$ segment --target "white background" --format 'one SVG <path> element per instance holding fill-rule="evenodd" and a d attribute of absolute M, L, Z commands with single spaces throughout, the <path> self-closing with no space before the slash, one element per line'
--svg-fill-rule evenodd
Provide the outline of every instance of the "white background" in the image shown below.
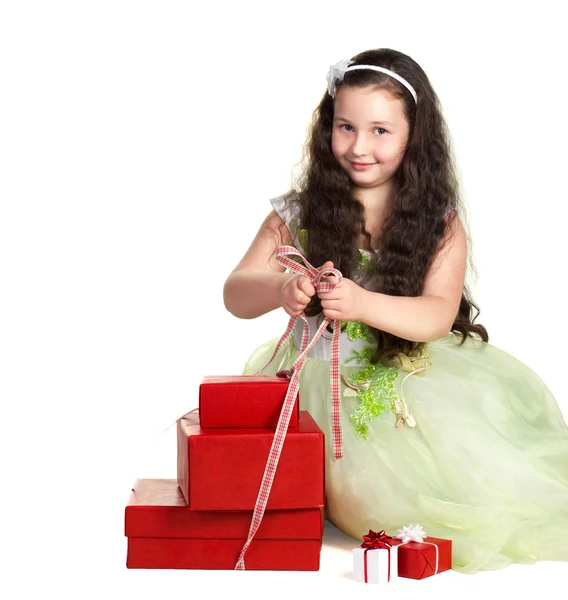
<path fill-rule="evenodd" d="M 453 137 L 479 278 L 470 282 L 491 342 L 516 356 L 540 374 L 568 416 L 565 356 L 566 337 L 565 280 L 567 134 L 565 59 L 568 49 L 559 2 L 291 2 L 101 2 L 4 2 L 0 13 L 1 356 L 2 547 L 7 550 L 0 586 L 16 585 L 5 598 L 30 598 L 33 591 L 63 598 L 186 597 L 207 585 L 214 596 L 260 597 L 287 584 L 300 596 L 375 597 L 377 589 L 352 582 L 350 548 L 357 544 L 328 528 L 320 573 L 126 571 L 123 513 L 131 485 L 137 477 L 175 477 L 175 438 L 169 426 L 179 415 L 196 406 L 199 381 L 204 374 L 238 373 L 256 345 L 283 332 L 287 320 L 282 310 L 253 321 L 240 321 L 223 309 L 222 284 L 249 245 L 270 207 L 268 199 L 288 190 L 293 165 L 299 161 L 307 125 L 324 89 L 328 65 L 370 48 L 393 47 L 410 55 L 424 68 L 440 98 Z M 381 593 L 471 597 L 507 591 L 518 597 L 534 597 L 547 582 L 565 583 L 566 563 L 543 563 L 470 576 L 450 572 L 418 583 L 405 579 Z"/>

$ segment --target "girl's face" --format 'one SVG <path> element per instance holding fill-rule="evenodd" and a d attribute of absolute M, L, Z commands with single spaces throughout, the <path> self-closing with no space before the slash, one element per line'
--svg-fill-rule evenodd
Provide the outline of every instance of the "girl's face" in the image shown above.
<path fill-rule="evenodd" d="M 332 151 L 339 164 L 345 169 L 356 186 L 363 188 L 377 188 L 390 180 L 402 161 L 409 134 L 409 126 L 404 114 L 402 101 L 395 98 L 387 92 L 370 87 L 355 87 L 343 86 L 336 93 L 332 134 Z"/>

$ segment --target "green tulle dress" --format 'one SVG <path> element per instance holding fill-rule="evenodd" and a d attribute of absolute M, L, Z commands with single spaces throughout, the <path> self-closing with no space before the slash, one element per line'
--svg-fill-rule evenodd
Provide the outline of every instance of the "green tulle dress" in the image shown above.
<path fill-rule="evenodd" d="M 330 449 L 329 335 L 319 341 L 304 363 L 300 376 L 300 408 L 309 411 L 326 435 L 326 517 L 344 533 L 358 539 L 370 529 L 395 535 L 402 525 L 421 524 L 428 535 L 453 540 L 453 569 L 465 573 L 502 568 L 512 563 L 533 563 L 538 560 L 568 561 L 568 429 L 556 401 L 541 379 L 528 367 L 498 347 L 470 338 L 459 348 L 460 337 L 453 334 L 427 344 L 425 356 L 406 358 L 398 366 L 384 367 L 368 363 L 373 342 L 364 323 L 345 323 L 341 338 L 343 458 L 333 461 Z M 289 368 L 297 356 L 302 323 L 299 319 L 298 330 L 263 374 Z M 277 342 L 277 337 L 256 349 L 245 365 L 244 374 L 255 373 L 269 362 Z M 301 242 L 294 215 L 281 197 L 271 201 L 291 231 L 299 249 Z M 403 400 L 416 425 L 395 428 L 398 419 L 394 409 Z M 317 316 L 310 319 L 310 333 L 316 332 Z M 427 368 L 411 375 L 417 365 Z"/>

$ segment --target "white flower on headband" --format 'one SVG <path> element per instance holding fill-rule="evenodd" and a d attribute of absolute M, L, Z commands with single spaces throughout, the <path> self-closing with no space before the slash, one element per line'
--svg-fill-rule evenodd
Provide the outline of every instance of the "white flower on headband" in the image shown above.
<path fill-rule="evenodd" d="M 354 61 L 348 59 L 344 59 L 331 66 L 327 74 L 328 92 L 331 97 L 335 97 L 336 87 L 337 81 L 343 81 L 345 74 L 347 70 L 370 70 L 386 74 L 395 79 L 408 89 L 412 96 L 416 104 L 417 100 L 417 95 L 415 90 L 406 79 L 390 69 L 374 65 L 352 65 Z"/>
<path fill-rule="evenodd" d="M 327 79 L 329 95 L 333 98 L 335 96 L 336 84 L 337 81 L 343 81 L 347 67 L 355 61 L 348 59 L 343 59 L 334 65 L 330 66 L 326 79 Z"/>
<path fill-rule="evenodd" d="M 426 534 L 421 525 L 411 525 L 401 527 L 398 531 L 397 539 L 398 538 L 405 542 L 413 541 L 422 543 L 425 537 L 427 537 Z"/>

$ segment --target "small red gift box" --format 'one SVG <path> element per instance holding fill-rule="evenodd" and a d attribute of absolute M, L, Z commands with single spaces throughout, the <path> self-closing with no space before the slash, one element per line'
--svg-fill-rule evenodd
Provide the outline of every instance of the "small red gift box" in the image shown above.
<path fill-rule="evenodd" d="M 268 428 L 234 429 L 201 429 L 198 414 L 189 414 L 178 420 L 177 433 L 177 480 L 188 506 L 193 510 L 253 510 L 255 505 L 275 432 Z M 298 427 L 287 432 L 267 505 L 267 510 L 282 510 L 312 508 L 324 505 L 324 434 L 307 411 L 300 411 Z"/>
<path fill-rule="evenodd" d="M 244 375 L 240 376 L 206 376 L 200 385 L 199 404 L 200 423 L 202 428 L 276 428 L 289 385 L 289 379 L 275 376 Z M 297 397 L 289 423 L 289 427 L 296 428 L 299 412 L 299 396 Z"/>
<path fill-rule="evenodd" d="M 253 511 L 233 512 L 218 511 L 214 512 L 189 510 L 175 480 L 142 480 L 136 481 L 125 511 L 125 534 L 128 539 L 127 568 L 166 569 L 233 569 L 247 537 Z M 247 552 L 246 570 L 318 570 L 323 530 L 323 506 L 311 509 L 267 512 Z"/>
<path fill-rule="evenodd" d="M 414 542 L 414 541 L 403 543 L 400 539 L 392 538 L 391 543 L 398 548 L 398 573 L 399 577 L 403 577 L 417 579 L 422 579 L 451 569 L 452 547 L 452 541 L 447 539 L 436 538 L 428 536 L 424 538 L 424 542 Z"/>

